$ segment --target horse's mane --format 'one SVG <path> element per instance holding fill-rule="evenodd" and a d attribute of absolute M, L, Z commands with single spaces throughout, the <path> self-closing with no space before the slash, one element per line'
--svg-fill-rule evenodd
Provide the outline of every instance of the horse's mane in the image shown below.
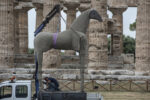
<path fill-rule="evenodd" d="M 85 18 L 89 17 L 89 12 L 90 14 L 91 9 L 89 9 L 81 13 L 81 15 L 78 15 L 80 16 L 76 18 L 71 25 L 71 28 L 74 28 L 80 26 L 80 24 L 79 23 L 83 21 L 84 19 L 85 21 Z"/>

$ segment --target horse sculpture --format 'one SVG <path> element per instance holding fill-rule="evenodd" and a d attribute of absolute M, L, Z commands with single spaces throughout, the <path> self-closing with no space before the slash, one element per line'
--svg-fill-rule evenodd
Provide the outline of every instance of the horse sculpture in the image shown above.
<path fill-rule="evenodd" d="M 97 21 L 102 22 L 101 16 L 99 15 L 97 11 L 93 9 L 89 9 L 89 10 L 84 11 L 73 23 L 68 30 L 58 33 L 56 33 L 42 32 L 37 35 L 34 40 L 35 55 L 36 55 L 38 63 L 38 76 L 40 89 L 42 86 L 42 68 L 43 52 L 45 52 L 53 48 L 56 49 L 71 50 L 80 51 L 80 46 L 81 48 L 80 42 L 81 38 L 87 41 L 86 38 L 86 32 L 89 25 L 89 20 L 92 19 L 99 20 Z"/>

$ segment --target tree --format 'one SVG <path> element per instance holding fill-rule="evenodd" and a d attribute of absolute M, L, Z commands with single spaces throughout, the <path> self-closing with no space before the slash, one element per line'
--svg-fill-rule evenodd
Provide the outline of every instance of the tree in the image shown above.
<path fill-rule="evenodd" d="M 129 36 L 123 36 L 123 53 L 128 54 L 126 53 L 130 53 L 135 54 L 135 39 Z M 110 51 L 111 39 L 112 38 L 108 37 L 108 51 Z"/>
<path fill-rule="evenodd" d="M 32 48 L 28 48 L 28 54 L 34 54 L 34 49 Z"/>
<path fill-rule="evenodd" d="M 135 31 L 136 29 L 136 22 L 135 22 L 131 24 L 130 25 L 130 31 Z"/>
<path fill-rule="evenodd" d="M 129 53 L 135 54 L 135 39 L 129 36 L 123 36 L 123 53 L 126 53 L 124 54 Z"/>

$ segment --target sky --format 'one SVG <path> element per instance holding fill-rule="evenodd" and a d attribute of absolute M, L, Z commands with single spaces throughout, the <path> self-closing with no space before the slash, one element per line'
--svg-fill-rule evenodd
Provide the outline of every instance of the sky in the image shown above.
<path fill-rule="evenodd" d="M 129 7 L 123 14 L 123 34 L 127 36 L 131 36 L 131 37 L 135 38 L 136 33 L 135 31 L 133 32 L 129 30 L 129 27 L 131 23 L 135 22 L 137 14 L 137 8 L 135 7 Z M 35 27 L 36 21 L 36 13 L 34 8 L 29 11 L 28 12 L 28 36 L 29 36 L 28 40 L 29 42 L 28 47 L 30 48 L 34 48 L 33 44 L 34 36 Z M 61 31 L 64 31 L 66 28 L 66 26 L 63 20 L 61 18 Z M 66 20 L 66 14 L 62 11 L 61 13 L 64 19 Z M 109 10 L 107 13 L 108 13 L 109 18 L 112 18 L 112 14 Z M 80 14 L 80 12 L 76 12 L 78 13 L 75 15 L 79 16 Z"/>

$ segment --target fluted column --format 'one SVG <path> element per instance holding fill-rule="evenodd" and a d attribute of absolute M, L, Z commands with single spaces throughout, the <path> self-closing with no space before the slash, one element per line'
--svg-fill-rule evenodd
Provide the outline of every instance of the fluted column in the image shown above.
<path fill-rule="evenodd" d="M 89 31 L 89 55 L 88 59 L 89 57 L 89 62 L 88 67 L 89 69 L 93 69 L 97 70 L 106 69 L 108 64 L 108 58 L 107 51 L 108 53 L 107 44 L 108 44 L 107 41 L 107 27 L 105 23 L 106 23 L 106 19 L 108 18 L 107 13 L 107 0 L 91 0 L 92 6 L 92 8 L 94 8 L 98 11 L 101 16 L 103 20 L 104 21 L 100 23 L 100 22 L 93 20 L 91 21 Z"/>
<path fill-rule="evenodd" d="M 118 0 L 109 0 L 107 1 L 109 6 L 109 10 L 113 13 L 113 15 L 112 19 L 115 21 L 116 31 L 115 33 L 112 33 L 112 46 L 111 51 L 112 49 L 112 54 L 115 56 L 121 56 L 121 53 L 123 53 L 123 12 L 127 9 L 128 5 L 127 4 L 127 0 L 122 0 L 124 1 Z"/>
<path fill-rule="evenodd" d="M 0 8 L 0 68 L 3 68 L 14 67 L 14 34 L 15 36 L 14 31 L 14 5 L 13 0 L 0 0 L 0 5 L 1 3 Z"/>
<path fill-rule="evenodd" d="M 42 0 L 32 0 L 32 2 L 36 9 L 36 28 L 42 23 L 43 19 L 43 4 Z"/>
<path fill-rule="evenodd" d="M 91 8 L 91 0 L 80 0 L 80 7 L 79 5 L 78 9 L 81 13 Z M 86 53 L 85 60 L 86 66 L 88 66 L 88 55 L 89 41 L 89 28 L 88 28 L 86 33 L 87 39 L 87 48 L 86 46 L 87 50 L 86 48 L 87 55 Z"/>
<path fill-rule="evenodd" d="M 79 0 L 74 1 L 64 0 L 63 4 L 67 9 L 68 10 L 63 10 L 66 12 L 67 16 L 67 24 L 66 28 L 69 29 L 70 27 L 70 26 L 76 18 L 76 14 L 77 10 L 76 10 L 78 6 L 79 8 L 80 2 L 79 4 Z M 71 50 L 65 50 L 65 55 L 74 55 L 77 53 L 75 51 Z"/>
<path fill-rule="evenodd" d="M 28 13 L 27 13 L 30 8 L 23 8 L 19 10 L 18 16 L 19 30 L 19 53 L 22 54 L 27 54 L 28 52 Z"/>
<path fill-rule="evenodd" d="M 15 43 L 14 41 L 15 45 L 15 49 L 14 47 L 15 54 L 19 54 L 19 24 L 18 20 L 19 18 L 18 13 L 19 13 L 17 9 L 14 9 L 14 15 L 15 19 L 14 17 L 15 23 L 14 22 L 15 26 Z"/>
<path fill-rule="evenodd" d="M 137 72 L 143 72 L 149 74 L 150 70 L 150 0 L 139 0 L 139 4 L 138 8 L 137 17 L 136 34 L 136 65 L 135 67 Z"/>
<path fill-rule="evenodd" d="M 128 8 L 109 8 L 109 10 L 113 13 L 113 17 L 111 17 L 115 20 L 116 26 L 116 31 L 117 29 L 116 33 L 113 33 L 112 36 L 113 40 L 112 38 L 112 54 L 116 56 L 120 56 L 123 52 L 123 12 Z"/>
<path fill-rule="evenodd" d="M 60 67 L 61 62 L 60 51 L 61 50 L 57 50 L 53 49 L 54 50 L 50 50 L 44 53 L 43 58 L 43 68 L 53 68 Z M 57 15 L 59 14 L 55 15 L 52 19 L 46 26 L 44 30 L 43 30 L 44 32 L 55 33 L 57 32 L 57 28 L 59 19 L 59 15 Z M 60 4 L 60 0 L 44 0 L 43 15 L 45 18 L 47 14 L 51 11 L 54 6 L 54 5 L 59 4 Z"/>

